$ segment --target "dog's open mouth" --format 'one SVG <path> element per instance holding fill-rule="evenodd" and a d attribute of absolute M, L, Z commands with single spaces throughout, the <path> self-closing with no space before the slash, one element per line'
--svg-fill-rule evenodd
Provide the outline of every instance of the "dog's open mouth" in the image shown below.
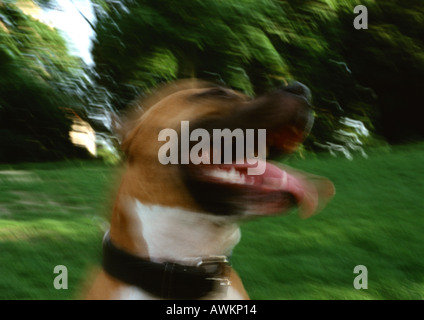
<path fill-rule="evenodd" d="M 306 218 L 319 211 L 331 198 L 334 194 L 334 186 L 328 179 L 304 173 L 284 165 L 271 163 L 268 156 L 267 159 L 246 159 L 228 164 L 210 164 L 190 165 L 189 171 L 191 190 L 198 202 L 210 212 L 222 215 L 244 214 L 248 216 L 257 215 L 283 214 L 291 211 L 293 207 L 298 207 L 300 216 Z M 267 155 L 276 156 L 293 152 L 303 141 L 309 130 L 306 125 L 303 130 L 291 128 L 287 130 L 281 129 L 267 133 L 266 143 Z M 255 167 L 262 167 L 262 173 L 257 175 L 249 174 L 248 170 Z"/>
<path fill-rule="evenodd" d="M 257 165 L 266 165 L 265 173 L 258 175 L 247 175 L 247 169 L 252 164 L 238 164 L 211 166 L 203 168 L 199 178 L 203 181 L 218 185 L 226 185 L 226 189 L 231 193 L 239 195 L 232 198 L 234 205 L 237 201 L 239 206 L 246 206 L 247 213 L 252 214 L 272 214 L 288 212 L 292 207 L 297 206 L 301 216 L 306 218 L 317 212 L 331 198 L 334 193 L 334 188 L 331 182 L 324 178 L 305 174 L 288 167 L 283 167 L 275 165 L 267 161 L 259 160 Z"/>

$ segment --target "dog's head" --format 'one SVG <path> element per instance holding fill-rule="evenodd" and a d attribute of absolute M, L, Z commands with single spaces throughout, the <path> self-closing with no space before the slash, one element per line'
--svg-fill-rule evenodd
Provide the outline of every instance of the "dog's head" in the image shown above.
<path fill-rule="evenodd" d="M 293 152 L 303 141 L 312 127 L 313 117 L 310 104 L 311 94 L 307 87 L 299 83 L 283 87 L 257 98 L 252 98 L 233 90 L 201 81 L 185 80 L 164 87 L 149 97 L 138 102 L 143 112 L 135 118 L 123 141 L 123 149 L 126 153 L 129 167 L 127 177 L 138 177 L 128 192 L 145 203 L 182 207 L 210 214 L 235 217 L 248 217 L 258 215 L 284 213 L 296 206 L 300 208 L 301 216 L 307 217 L 318 211 L 334 194 L 334 187 L 329 180 L 299 172 L 281 165 L 272 164 L 269 159 L 282 154 Z"/>

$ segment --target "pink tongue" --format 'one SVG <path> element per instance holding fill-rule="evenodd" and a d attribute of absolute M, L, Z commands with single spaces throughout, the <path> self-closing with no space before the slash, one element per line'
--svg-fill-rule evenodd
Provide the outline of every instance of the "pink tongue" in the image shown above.
<path fill-rule="evenodd" d="M 299 209 L 299 213 L 302 218 L 307 218 L 317 213 L 324 208 L 324 207 L 334 195 L 335 189 L 331 181 L 325 178 L 298 171 L 286 166 L 279 165 L 280 167 L 274 165 L 266 162 L 266 170 L 262 176 L 261 174 L 263 186 L 272 189 L 277 189 L 282 191 L 291 193 L 295 198 L 298 204 Z"/>

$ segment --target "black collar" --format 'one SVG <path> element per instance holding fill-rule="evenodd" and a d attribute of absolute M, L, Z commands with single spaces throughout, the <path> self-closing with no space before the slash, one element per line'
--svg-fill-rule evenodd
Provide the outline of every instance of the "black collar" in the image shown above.
<path fill-rule="evenodd" d="M 213 256 L 200 259 L 196 266 L 187 266 L 171 262 L 158 263 L 147 260 L 131 254 L 119 248 L 113 244 L 108 233 L 104 236 L 103 245 L 103 269 L 110 275 L 126 283 L 137 286 L 146 291 L 158 297 L 166 299 L 195 299 L 203 297 L 215 290 L 219 288 L 224 288 L 230 284 L 228 279 L 230 270 L 230 266 L 227 257 L 223 256 Z"/>

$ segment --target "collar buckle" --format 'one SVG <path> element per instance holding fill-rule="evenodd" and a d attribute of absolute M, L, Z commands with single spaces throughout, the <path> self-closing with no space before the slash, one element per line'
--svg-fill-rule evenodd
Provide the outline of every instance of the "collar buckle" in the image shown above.
<path fill-rule="evenodd" d="M 210 274 L 211 276 L 205 279 L 215 281 L 221 288 L 222 286 L 226 287 L 231 285 L 231 281 L 229 280 L 230 270 L 231 270 L 228 258 L 224 255 L 218 255 L 214 256 L 210 256 L 199 258 L 200 261 L 195 265 L 207 274 Z"/>

